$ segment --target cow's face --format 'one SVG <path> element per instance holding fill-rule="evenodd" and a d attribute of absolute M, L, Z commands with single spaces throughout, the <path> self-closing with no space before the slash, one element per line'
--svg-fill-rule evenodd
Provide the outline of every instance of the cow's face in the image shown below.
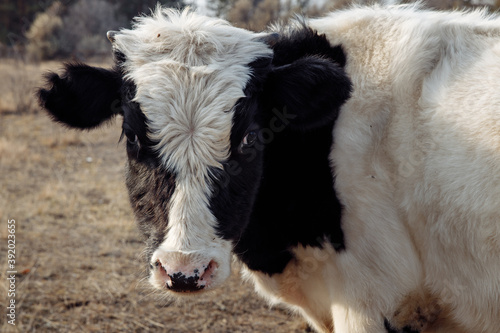
<path fill-rule="evenodd" d="M 340 66 L 325 58 L 301 56 L 281 63 L 275 59 L 271 46 L 281 42 L 279 36 L 258 34 L 229 26 L 225 21 L 199 16 L 193 13 L 158 9 L 154 16 L 138 18 L 134 29 L 108 34 L 113 46 L 116 62 L 115 70 L 107 70 L 81 65 L 67 65 L 64 75 L 51 74 L 48 78 L 51 88 L 39 92 L 41 103 L 56 120 L 77 128 L 92 128 L 117 114 L 123 115 L 123 135 L 126 139 L 128 158 L 126 180 L 131 202 L 140 229 L 147 239 L 147 260 L 151 268 L 150 282 L 158 288 L 183 293 L 205 290 L 218 286 L 229 276 L 231 251 L 247 227 L 262 176 L 263 153 L 273 134 L 288 126 L 301 130 L 311 130 L 321 122 L 330 121 L 336 117 L 338 106 L 349 96 L 349 84 Z"/>

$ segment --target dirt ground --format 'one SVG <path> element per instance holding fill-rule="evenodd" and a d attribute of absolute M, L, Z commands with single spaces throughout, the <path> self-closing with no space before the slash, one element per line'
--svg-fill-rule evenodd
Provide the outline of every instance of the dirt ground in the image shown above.
<path fill-rule="evenodd" d="M 120 135 L 120 119 L 102 129 L 89 132 L 78 132 L 65 129 L 53 123 L 36 106 L 33 100 L 34 87 L 41 84 L 41 74 L 48 69 L 56 70 L 62 66 L 58 63 L 45 63 L 41 65 L 28 65 L 18 61 L 0 59 L 0 84 L 2 91 L 0 98 L 0 268 L 0 332 L 286 332 L 307 332 L 307 327 L 301 319 L 278 307 L 271 308 L 254 293 L 251 285 L 240 280 L 236 264 L 232 276 L 224 288 L 195 298 L 189 302 L 178 304 L 163 297 L 148 287 L 143 263 L 139 259 L 144 244 L 134 223 L 124 183 L 123 166 L 125 162 L 124 143 L 117 143 Z M 16 256 L 15 261 L 16 279 L 15 288 L 16 326 L 7 323 L 7 310 L 9 285 L 7 277 L 8 222 L 15 218 Z"/>

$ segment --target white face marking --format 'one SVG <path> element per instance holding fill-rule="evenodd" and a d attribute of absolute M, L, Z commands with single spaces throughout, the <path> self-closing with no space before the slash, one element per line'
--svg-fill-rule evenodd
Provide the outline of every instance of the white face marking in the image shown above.
<path fill-rule="evenodd" d="M 252 74 L 248 65 L 256 59 L 271 56 L 272 52 L 264 43 L 258 40 L 259 35 L 233 27 L 223 20 L 203 17 L 189 11 L 180 12 L 158 8 L 152 17 L 138 18 L 133 30 L 124 30 L 115 36 L 114 47 L 125 55 L 126 60 L 123 66 L 125 78 L 134 82 L 137 88 L 135 99 L 146 116 L 149 136 L 157 144 L 155 148 L 165 168 L 175 174 L 175 190 L 169 203 L 169 220 L 165 239 L 153 256 L 153 261 L 168 258 L 170 266 L 185 267 L 189 257 L 199 265 L 215 260 L 218 265 L 213 283 L 221 283 L 229 274 L 231 244 L 216 234 L 216 220 L 209 208 L 209 199 L 212 192 L 209 176 L 209 168 L 220 168 L 229 155 L 233 108 L 238 99 L 245 96 L 244 89 Z M 158 286 L 158 276 L 153 276 L 153 282 Z M 172 252 L 188 254 L 173 256 Z"/>
<path fill-rule="evenodd" d="M 238 99 L 244 96 L 241 85 L 231 81 L 223 71 L 212 71 L 197 67 L 193 68 L 167 60 L 150 64 L 143 65 L 138 72 L 130 74 L 137 86 L 137 92 L 135 101 L 139 103 L 148 120 L 148 125 L 151 139 L 158 144 L 156 148 L 160 155 L 165 166 L 178 174 L 187 174 L 197 177 L 199 181 L 203 181 L 208 167 L 220 167 L 220 162 L 225 160 L 229 152 L 229 139 L 232 123 L 232 114 L 231 109 Z"/>

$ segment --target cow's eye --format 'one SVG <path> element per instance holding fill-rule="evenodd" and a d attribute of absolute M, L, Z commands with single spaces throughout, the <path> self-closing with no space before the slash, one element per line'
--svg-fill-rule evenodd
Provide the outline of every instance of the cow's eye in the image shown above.
<path fill-rule="evenodd" d="M 256 131 L 252 130 L 253 131 L 249 131 L 245 136 L 242 141 L 242 146 L 245 147 L 249 147 L 253 146 L 253 145 L 257 139 L 258 136 Z"/>
<path fill-rule="evenodd" d="M 121 135 L 120 140 L 125 136 L 127 139 L 127 143 L 133 146 L 137 146 L 140 145 L 138 137 L 135 133 L 131 131 L 124 128 Z"/>
<path fill-rule="evenodd" d="M 127 140 L 129 144 L 133 145 L 137 145 L 139 144 L 139 140 L 137 135 L 134 134 L 132 138 L 132 136 L 127 136 Z"/>

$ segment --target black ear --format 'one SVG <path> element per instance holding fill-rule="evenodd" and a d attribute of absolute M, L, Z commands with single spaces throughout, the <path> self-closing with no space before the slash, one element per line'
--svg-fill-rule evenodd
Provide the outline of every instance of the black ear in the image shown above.
<path fill-rule="evenodd" d="M 269 107 L 281 109 L 286 107 L 286 113 L 291 117 L 290 125 L 295 128 L 309 130 L 322 126 L 336 119 L 341 105 L 350 97 L 351 89 L 351 82 L 341 66 L 331 60 L 316 56 L 306 56 L 286 65 L 275 67 L 269 75 L 264 89 L 266 101 Z"/>
<path fill-rule="evenodd" d="M 116 114 L 121 112 L 120 101 L 121 76 L 119 72 L 112 70 L 88 66 L 83 64 L 66 64 L 64 73 L 60 76 L 52 72 L 47 74 L 46 78 L 49 88 L 47 89 L 39 89 L 37 93 L 40 105 L 47 110 L 54 120 L 75 128 L 88 129 L 96 127 Z"/>

